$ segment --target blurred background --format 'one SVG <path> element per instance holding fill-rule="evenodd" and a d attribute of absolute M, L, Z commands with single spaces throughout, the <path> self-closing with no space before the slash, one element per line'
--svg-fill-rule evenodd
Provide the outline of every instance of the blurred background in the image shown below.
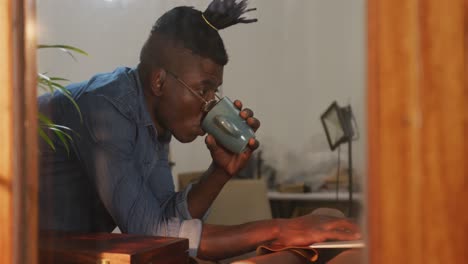
<path fill-rule="evenodd" d="M 366 165 L 365 60 L 365 0 L 250 0 L 250 7 L 259 8 L 248 16 L 259 18 L 257 23 L 232 27 L 220 32 L 225 44 L 230 60 L 224 71 L 223 95 L 242 100 L 244 106 L 251 108 L 262 124 L 256 135 L 262 146 L 249 166 L 241 173 L 240 178 L 266 178 L 270 200 L 275 199 L 270 192 L 331 192 L 326 201 L 335 201 L 336 174 L 339 167 L 342 183 L 346 183 L 347 151 L 346 144 L 339 150 L 331 151 L 319 117 L 333 101 L 351 106 L 359 129 L 360 140 L 353 142 L 353 159 L 355 186 L 357 192 L 362 189 Z M 46 72 L 69 79 L 73 82 L 86 80 L 96 73 L 113 71 L 118 66 L 136 67 L 140 50 L 152 26 L 158 17 L 175 6 L 186 5 L 204 10 L 210 1 L 154 0 L 37 0 L 38 22 L 38 43 L 43 44 L 68 44 L 84 50 L 91 56 L 78 56 L 76 62 L 65 54 L 52 50 L 39 50 L 38 55 L 39 72 Z M 173 139 L 171 146 L 171 160 L 175 163 L 173 173 L 176 186 L 184 184 L 179 175 L 195 174 L 208 168 L 211 158 L 202 137 L 190 144 L 182 144 Z M 342 184 L 340 192 L 347 190 L 346 184 Z M 340 199 L 347 199 L 347 194 L 340 195 Z"/>

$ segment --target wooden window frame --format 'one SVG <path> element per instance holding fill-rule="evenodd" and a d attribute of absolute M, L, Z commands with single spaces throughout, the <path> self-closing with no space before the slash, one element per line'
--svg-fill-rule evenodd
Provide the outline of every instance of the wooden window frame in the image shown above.
<path fill-rule="evenodd" d="M 368 205 L 369 263 L 464 263 L 468 257 L 466 247 L 468 243 L 468 211 L 465 204 L 468 199 L 468 135 L 467 34 L 467 0 L 440 1 L 436 0 L 368 0 L 368 64 L 368 151 Z"/>
<path fill-rule="evenodd" d="M 0 190 L 0 241 L 0 263 L 37 263 L 37 210 L 38 206 L 37 197 L 38 188 L 37 181 L 38 162 L 37 131 L 36 41 L 35 32 L 35 0 L 0 0 L 0 59 L 0 80 L 2 84 L 0 91 L 0 147 Z"/>
<path fill-rule="evenodd" d="M 468 167 L 466 158 L 468 154 L 468 108 L 467 76 L 468 0 L 441 1 L 437 0 L 367 0 L 368 56 L 368 153 L 367 216 L 370 263 L 461 263 L 468 258 L 468 251 L 464 249 L 468 241 L 468 212 L 464 203 L 468 200 Z M 0 194 L 0 263 L 37 263 L 37 169 L 37 136 L 35 0 L 0 0 L 0 81 L 3 87 L 0 92 Z"/>

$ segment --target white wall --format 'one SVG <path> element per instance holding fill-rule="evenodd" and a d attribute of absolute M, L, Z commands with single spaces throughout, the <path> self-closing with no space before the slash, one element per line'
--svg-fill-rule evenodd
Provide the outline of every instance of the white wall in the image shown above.
<path fill-rule="evenodd" d="M 354 147 L 355 167 L 362 172 L 365 167 L 365 28 L 364 23 L 365 11 L 364 0 L 251 0 L 251 6 L 259 9 L 252 14 L 259 19 L 258 23 L 231 27 L 221 32 L 230 58 L 230 63 L 225 67 L 223 93 L 234 99 L 239 98 L 254 111 L 263 124 L 257 135 L 265 148 L 265 155 L 284 169 L 289 165 L 287 157 L 303 151 L 326 148 L 325 137 L 319 116 L 334 99 L 342 105 L 351 103 L 361 131 L 361 138 Z M 77 64 L 67 56 L 56 51 L 39 51 L 39 70 L 64 76 L 74 81 L 85 80 L 95 73 L 109 71 L 120 65 L 134 66 L 138 61 L 139 51 L 153 23 L 162 13 L 177 5 L 192 5 L 203 10 L 210 1 L 153 0 L 38 0 L 38 35 L 40 43 L 49 44 L 57 43 L 77 46 L 90 53 L 91 57 L 79 57 Z M 173 158 L 176 162 L 175 174 L 179 172 L 205 169 L 210 161 L 209 154 L 204 145 L 202 138 L 191 144 L 172 143 Z"/>

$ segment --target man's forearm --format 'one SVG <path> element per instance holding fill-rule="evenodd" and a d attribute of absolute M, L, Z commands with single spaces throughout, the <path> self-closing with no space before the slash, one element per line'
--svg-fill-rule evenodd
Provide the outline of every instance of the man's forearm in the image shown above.
<path fill-rule="evenodd" d="M 238 255 L 255 250 L 257 246 L 274 240 L 278 237 L 279 229 L 278 220 L 264 220 L 232 226 L 224 226 L 204 224 L 201 239 L 200 245 L 197 256 L 203 259 L 213 260 L 222 259 Z"/>
<path fill-rule="evenodd" d="M 225 184 L 231 177 L 225 173 L 222 169 L 218 168 L 213 164 L 210 167 L 202 177 L 198 183 L 193 186 L 188 195 L 188 208 L 190 213 L 193 218 L 202 218 L 217 196 Z"/>

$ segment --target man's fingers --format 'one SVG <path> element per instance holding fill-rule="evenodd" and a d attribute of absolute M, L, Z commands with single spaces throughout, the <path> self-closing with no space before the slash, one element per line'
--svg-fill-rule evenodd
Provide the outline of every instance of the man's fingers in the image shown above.
<path fill-rule="evenodd" d="M 254 114 L 252 110 L 248 108 L 243 109 L 240 113 L 240 115 L 243 119 L 247 120 L 248 118 L 253 117 Z"/>
<path fill-rule="evenodd" d="M 249 147 L 252 151 L 258 148 L 260 144 L 259 141 L 254 138 L 250 138 L 252 139 L 249 139 L 248 145 Z"/>
<path fill-rule="evenodd" d="M 242 108 L 242 102 L 239 100 L 235 100 L 234 103 L 235 107 L 239 109 L 237 110 L 241 110 Z"/>
<path fill-rule="evenodd" d="M 241 101 L 237 100 L 235 100 L 234 103 L 235 107 L 236 107 L 240 110 L 241 110 L 239 114 L 248 124 L 254 131 L 255 133 L 260 126 L 260 121 L 257 119 L 252 116 L 254 116 L 254 112 L 251 109 L 247 108 L 246 108 L 242 110 L 242 105 Z"/>
<path fill-rule="evenodd" d="M 247 120 L 247 124 L 255 131 L 253 132 L 256 132 L 260 126 L 260 121 L 258 119 L 251 117 L 250 116 Z"/>
<path fill-rule="evenodd" d="M 212 135 L 211 136 L 210 134 L 205 137 L 205 143 L 207 147 L 210 151 L 212 151 L 216 150 L 218 146 L 217 147 L 217 143 L 215 139 Z"/>
<path fill-rule="evenodd" d="M 330 230 L 328 231 L 323 231 L 322 236 L 323 237 L 325 241 L 330 240 L 346 241 L 351 240 L 356 240 L 361 238 L 361 234 L 360 233 L 352 232 L 347 232 L 343 230 Z"/>
<path fill-rule="evenodd" d="M 348 232 L 353 232 L 355 233 L 360 231 L 359 226 L 354 223 L 346 219 L 341 219 L 339 220 L 331 221 L 325 224 L 324 227 L 327 230 L 348 230 Z"/>

